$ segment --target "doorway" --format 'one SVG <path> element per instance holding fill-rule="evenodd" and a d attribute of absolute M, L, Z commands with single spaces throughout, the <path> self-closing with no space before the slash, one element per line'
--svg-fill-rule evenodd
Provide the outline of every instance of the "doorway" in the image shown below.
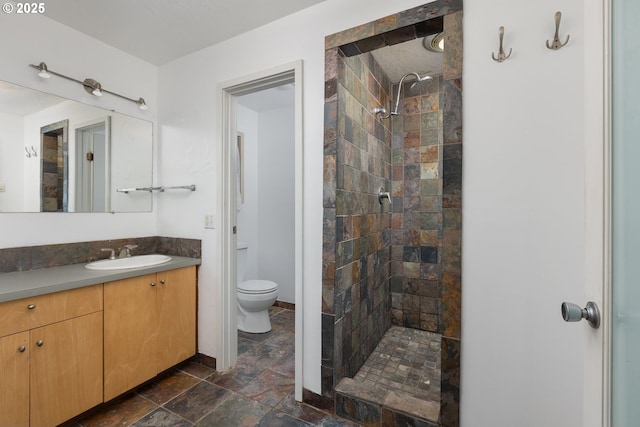
<path fill-rule="evenodd" d="M 295 311 L 295 395 L 298 400 L 302 399 L 302 264 L 302 198 L 303 190 L 302 169 L 303 153 L 302 128 L 302 61 L 295 62 L 224 83 L 219 86 L 222 112 L 220 127 L 222 131 L 219 203 L 221 215 L 220 223 L 219 244 L 221 251 L 219 259 L 219 279 L 222 286 L 222 295 L 220 319 L 222 326 L 220 341 L 221 354 L 217 362 L 219 370 L 224 371 L 235 365 L 238 354 L 237 321 L 237 293 L 236 254 L 239 236 L 250 236 L 251 234 L 243 235 L 239 228 L 239 212 L 244 214 L 242 198 L 249 195 L 240 192 L 244 182 L 244 192 L 249 191 L 248 182 L 243 181 L 250 175 L 247 163 L 246 131 L 239 127 L 239 103 L 241 97 L 292 84 L 294 102 L 293 113 L 294 132 L 293 143 L 293 204 L 292 227 L 293 261 L 293 283 Z M 239 132 L 243 135 L 245 157 L 240 158 L 241 149 L 238 144 Z M 278 192 L 280 188 L 273 188 L 263 192 L 265 197 L 269 198 L 269 192 Z M 238 170 L 244 170 L 244 176 L 239 176 Z M 244 160 L 244 168 L 239 168 L 240 162 Z M 273 236 L 265 238 L 267 243 Z"/>
<path fill-rule="evenodd" d="M 42 127 L 40 131 L 41 137 L 41 187 L 40 210 L 43 212 L 68 212 L 68 186 L 68 120 L 63 120 L 58 122 Z"/>
<path fill-rule="evenodd" d="M 110 117 L 105 117 L 81 125 L 76 128 L 75 135 L 76 140 L 75 151 L 75 212 L 110 212 Z"/>
<path fill-rule="evenodd" d="M 377 415 L 354 413 L 353 409 L 377 392 L 382 410 L 401 419 L 409 413 L 416 424 L 436 421 L 443 425 L 458 424 L 461 297 L 462 178 L 462 5 L 436 1 L 343 32 L 328 36 L 325 42 L 325 145 L 324 168 L 333 172 L 331 176 L 325 176 L 323 236 L 323 266 L 322 345 L 322 398 L 336 400 L 336 414 L 364 423 Z M 417 362 L 410 351 L 396 351 L 400 346 L 388 346 L 394 353 L 385 352 L 385 343 L 410 339 L 413 348 L 423 336 L 434 353 L 429 360 Z M 396 78 L 384 67 L 377 51 L 398 47 L 403 54 L 399 59 L 419 59 L 414 63 L 400 68 Z M 442 33 L 445 38 L 441 72 L 429 67 L 421 57 L 436 35 Z M 376 358 L 398 363 L 402 372 L 393 372 L 393 366 L 385 367 L 393 378 L 366 375 L 368 362 Z M 398 22 L 398 28 L 378 28 L 378 22 Z M 418 395 L 420 403 L 392 406 L 386 402 L 412 402 Z M 409 372 L 415 363 L 432 371 Z M 361 27 L 373 31 L 360 40 Z M 414 329 L 425 333 L 414 339 Z M 414 46 L 421 49 L 420 54 L 412 54 Z M 405 61 L 391 60 L 391 66 Z"/>

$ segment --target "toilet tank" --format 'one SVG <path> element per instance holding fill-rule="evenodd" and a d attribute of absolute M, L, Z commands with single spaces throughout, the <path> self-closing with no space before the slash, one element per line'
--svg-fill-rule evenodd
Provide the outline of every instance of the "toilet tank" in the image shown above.
<path fill-rule="evenodd" d="M 236 261 L 237 271 L 237 283 L 244 281 L 245 274 L 246 270 L 248 253 L 248 247 L 247 243 L 238 241 L 237 244 L 237 257 Z"/>

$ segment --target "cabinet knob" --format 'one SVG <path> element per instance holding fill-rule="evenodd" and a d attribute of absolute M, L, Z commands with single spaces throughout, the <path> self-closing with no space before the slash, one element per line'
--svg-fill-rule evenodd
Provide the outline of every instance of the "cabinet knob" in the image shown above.
<path fill-rule="evenodd" d="M 155 282 L 151 282 L 150 284 L 153 288 L 154 286 L 155 288 L 156 284 Z"/>
<path fill-rule="evenodd" d="M 37 346 L 42 347 L 44 343 L 43 340 L 39 340 L 36 342 Z"/>
<path fill-rule="evenodd" d="M 34 304 L 30 304 L 26 307 L 30 310 L 32 310 L 36 308 L 36 305 Z"/>
<path fill-rule="evenodd" d="M 18 350 L 19 352 L 24 353 L 26 351 L 26 347 L 23 345 L 19 347 Z"/>
<path fill-rule="evenodd" d="M 163 279 L 161 279 L 160 282 L 160 284 L 164 285 L 165 284 L 165 280 Z"/>

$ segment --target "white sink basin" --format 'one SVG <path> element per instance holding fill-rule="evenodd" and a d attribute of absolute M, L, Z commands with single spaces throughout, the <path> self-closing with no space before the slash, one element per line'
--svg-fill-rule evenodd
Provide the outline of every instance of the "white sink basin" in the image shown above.
<path fill-rule="evenodd" d="M 96 261 L 86 264 L 84 268 L 91 270 L 115 270 L 146 267 L 165 263 L 171 260 L 170 256 L 155 254 L 149 255 L 141 255 L 124 258 L 120 258 L 111 260 L 109 259 Z"/>

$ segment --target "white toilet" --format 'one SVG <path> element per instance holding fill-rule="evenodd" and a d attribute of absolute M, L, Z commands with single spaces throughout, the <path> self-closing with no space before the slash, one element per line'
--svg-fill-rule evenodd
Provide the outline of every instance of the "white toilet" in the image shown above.
<path fill-rule="evenodd" d="M 268 310 L 276 301 L 278 292 L 278 285 L 274 282 L 267 280 L 248 280 L 244 281 L 244 277 L 246 268 L 248 247 L 246 243 L 238 242 L 237 247 L 237 299 L 238 303 L 237 320 L 237 328 L 242 331 L 250 333 L 263 333 L 271 331 L 271 327 Z"/>

